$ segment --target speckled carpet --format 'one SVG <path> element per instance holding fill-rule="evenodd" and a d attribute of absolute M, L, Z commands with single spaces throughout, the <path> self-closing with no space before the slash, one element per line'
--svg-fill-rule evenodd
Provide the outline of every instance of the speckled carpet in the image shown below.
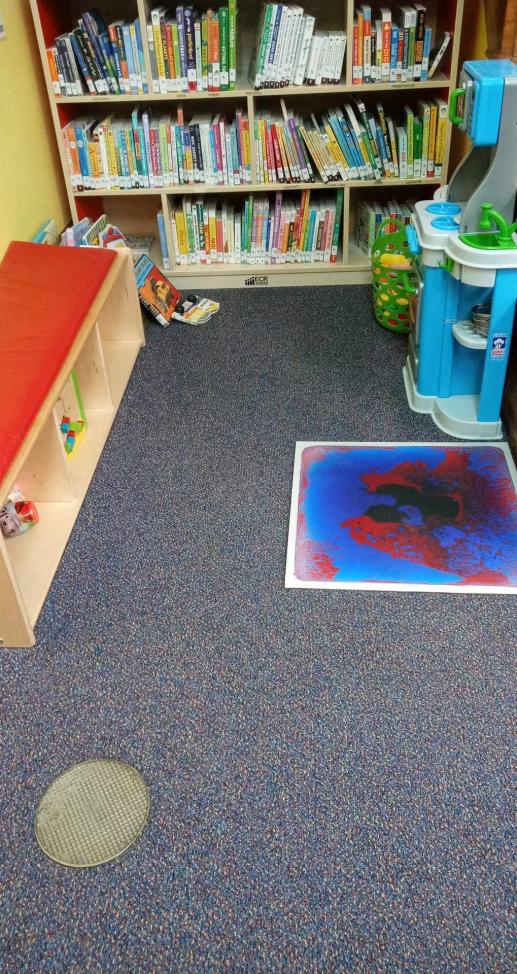
<path fill-rule="evenodd" d="M 102 974 L 239 972 L 441 974 L 510 972 L 512 965 L 510 734 L 515 606 L 513 597 L 284 590 L 284 568 L 295 440 L 435 440 L 438 433 L 430 420 L 408 411 L 403 386 L 404 339 L 381 332 L 370 313 L 370 289 L 357 288 L 219 293 L 222 311 L 209 327 L 148 330 L 149 342 L 141 357 L 38 627 L 38 645 L 35 651 L 5 651 L 0 655 L 1 719 L 0 971 L 10 973 Z M 31 828 L 35 807 L 46 785 L 66 767 L 91 756 L 118 756 L 139 768 L 152 788 L 151 820 L 141 839 L 121 861 L 88 871 L 68 871 L 49 862 L 38 848 Z"/>

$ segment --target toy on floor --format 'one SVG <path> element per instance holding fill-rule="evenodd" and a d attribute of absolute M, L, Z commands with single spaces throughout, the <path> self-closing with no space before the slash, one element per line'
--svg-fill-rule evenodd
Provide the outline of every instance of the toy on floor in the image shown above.
<path fill-rule="evenodd" d="M 7 539 L 14 537 L 27 532 L 39 521 L 39 515 L 36 507 L 33 502 L 25 500 L 22 492 L 17 488 L 13 488 L 7 498 L 6 503 L 0 510 L 0 529 L 3 536 Z"/>
<path fill-rule="evenodd" d="M 417 274 L 409 352 L 403 374 L 409 404 L 415 412 L 430 413 L 436 425 L 451 435 L 465 439 L 498 439 L 503 436 L 500 414 L 517 299 L 517 223 L 513 223 L 517 189 L 517 66 L 508 60 L 464 62 L 459 87 L 452 95 L 449 108 L 451 121 L 469 135 L 473 147 L 455 171 L 448 186 L 438 189 L 433 202 L 426 200 L 417 203 L 408 232 Z"/>
<path fill-rule="evenodd" d="M 178 303 L 174 313 L 173 318 L 188 324 L 203 324 L 209 321 L 214 314 L 216 314 L 220 307 L 219 303 L 206 298 L 201 298 L 194 294 L 189 294 Z"/>

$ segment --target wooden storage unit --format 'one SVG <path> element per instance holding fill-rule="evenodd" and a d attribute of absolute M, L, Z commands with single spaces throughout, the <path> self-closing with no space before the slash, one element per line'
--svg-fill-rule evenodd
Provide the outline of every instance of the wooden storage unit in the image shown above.
<path fill-rule="evenodd" d="M 145 341 L 130 252 L 122 250 L 116 253 L 116 259 L 83 322 L 72 347 L 15 460 L 0 484 L 0 504 L 4 501 L 12 485 L 16 484 L 28 498 L 36 503 L 40 519 L 38 524 L 25 534 L 6 540 L 0 533 L 0 645 L 22 647 L 34 646 L 34 627 L 74 525 L 117 412 L 139 351 Z M 76 370 L 89 426 L 73 453 L 67 456 L 59 426 L 63 415 L 70 403 L 70 372 Z"/>
<path fill-rule="evenodd" d="M 164 212 L 169 252 L 173 261 L 171 275 L 178 286 L 185 289 L 199 287 L 200 279 L 207 288 L 279 285 L 358 283 L 370 281 L 369 259 L 365 254 L 360 254 L 354 244 L 355 226 L 353 219 L 355 192 L 384 184 L 395 189 L 398 200 L 407 187 L 407 196 L 426 197 L 447 181 L 451 134 L 449 124 L 441 178 L 345 182 L 342 247 L 336 263 L 331 264 L 229 265 L 175 265 L 172 233 L 168 216 L 175 197 L 216 194 L 220 197 L 239 194 L 242 198 L 251 193 L 298 192 L 304 188 L 329 191 L 339 185 L 316 182 L 305 184 L 252 184 L 237 186 L 175 186 L 164 189 L 75 191 L 71 185 L 61 132 L 62 126 L 76 114 L 91 113 L 95 103 L 101 111 L 123 109 L 141 103 L 170 109 L 193 102 L 192 111 L 209 110 L 210 101 L 214 113 L 226 107 L 230 110 L 237 104 L 246 104 L 251 126 L 255 111 L 281 97 L 295 99 L 298 106 L 309 113 L 325 103 L 342 104 L 347 95 L 381 96 L 387 109 L 393 100 L 413 102 L 417 97 L 435 94 L 447 100 L 456 83 L 464 0 L 426 0 L 427 21 L 435 30 L 435 36 L 445 29 L 453 31 L 454 36 L 441 70 L 430 81 L 352 85 L 352 43 L 354 12 L 354 0 L 306 0 L 302 4 L 306 12 L 315 16 L 317 29 L 344 29 L 348 38 L 343 83 L 323 86 L 293 86 L 280 89 L 276 97 L 270 90 L 256 91 L 249 86 L 247 76 L 262 0 L 241 0 L 238 15 L 238 78 L 236 91 L 213 93 L 166 94 L 56 97 L 53 91 L 45 50 L 58 32 L 70 29 L 76 18 L 92 5 L 86 0 L 30 0 L 72 216 L 76 220 L 85 216 L 96 218 L 104 211 L 128 233 L 147 230 L 157 237 L 156 214 L 160 209 Z M 149 54 L 146 43 L 146 26 L 154 0 L 103 0 L 101 7 L 107 17 L 140 17 L 148 79 L 151 75 Z M 254 142 L 251 138 L 252 178 L 255 171 Z M 158 245 L 152 256 L 159 266 L 161 259 Z M 205 9 L 211 5 L 207 0 L 203 0 L 195 6 Z M 398 1 L 385 4 L 397 11 Z"/>

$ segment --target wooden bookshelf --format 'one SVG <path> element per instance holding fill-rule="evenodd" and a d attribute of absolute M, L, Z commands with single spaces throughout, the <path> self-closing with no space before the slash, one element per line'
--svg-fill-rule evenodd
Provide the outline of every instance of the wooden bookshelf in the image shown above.
<path fill-rule="evenodd" d="M 161 209 L 164 213 L 169 252 L 174 262 L 174 245 L 170 221 L 171 205 L 177 197 L 208 195 L 243 197 L 252 193 L 268 195 L 280 189 L 284 194 L 297 193 L 303 188 L 330 193 L 339 183 L 257 184 L 253 137 L 251 141 L 252 184 L 236 186 L 176 186 L 163 189 L 99 190 L 76 191 L 72 186 L 61 132 L 62 126 L 78 114 L 92 114 L 93 104 L 115 110 L 117 105 L 165 103 L 173 110 L 190 102 L 209 111 L 208 102 L 217 102 L 214 113 L 222 108 L 245 107 L 252 127 L 255 111 L 277 103 L 281 96 L 308 113 L 332 104 L 342 104 L 346 95 L 362 94 L 375 99 L 381 92 L 383 104 L 388 112 L 393 105 L 415 104 L 419 92 L 434 92 L 446 101 L 456 84 L 461 32 L 465 0 L 426 0 L 427 21 L 438 36 L 444 29 L 454 32 L 442 71 L 428 81 L 352 85 L 352 37 L 355 4 L 350 0 L 306 0 L 301 4 L 306 12 L 316 16 L 316 28 L 345 30 L 348 39 L 342 83 L 317 87 L 306 85 L 257 91 L 249 87 L 248 72 L 262 0 L 240 0 L 238 15 L 238 73 L 236 90 L 229 92 L 196 92 L 176 94 L 117 95 L 55 97 L 45 51 L 57 33 L 70 29 L 81 13 L 94 5 L 88 0 L 30 0 L 38 43 L 71 213 L 74 221 L 88 215 L 94 219 L 104 212 L 127 233 L 151 232 L 157 237 L 156 213 Z M 174 265 L 169 275 L 180 288 L 199 287 L 200 278 L 207 288 L 352 283 L 370 281 L 369 260 L 355 246 L 355 215 L 359 198 L 374 199 L 393 187 L 391 196 L 399 201 L 432 195 L 438 186 L 448 181 L 451 129 L 448 125 L 442 178 L 370 181 L 356 180 L 345 182 L 341 248 L 336 263 L 264 265 L 245 264 L 211 265 Z M 141 25 L 147 76 L 152 76 L 146 29 L 153 0 L 101 0 L 99 5 L 107 19 L 138 17 Z M 211 5 L 207 0 L 202 0 L 195 5 L 204 10 Z M 399 2 L 386 3 L 395 13 Z M 160 264 L 159 246 L 153 253 Z"/>

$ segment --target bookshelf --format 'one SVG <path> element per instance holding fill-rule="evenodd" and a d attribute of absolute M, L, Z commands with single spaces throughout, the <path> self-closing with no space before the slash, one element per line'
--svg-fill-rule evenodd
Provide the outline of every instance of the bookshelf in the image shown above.
<path fill-rule="evenodd" d="M 190 101 L 194 112 L 232 112 L 239 107 L 248 113 L 251 133 L 256 112 L 278 111 L 280 96 L 296 111 L 306 115 L 336 105 L 342 105 L 347 96 L 361 96 L 367 105 L 376 103 L 381 92 L 384 109 L 398 111 L 406 102 L 415 106 L 418 97 L 438 97 L 447 100 L 456 83 L 464 0 L 426 0 L 427 21 L 438 37 L 444 29 L 454 33 L 441 68 L 430 80 L 352 85 L 353 28 L 356 5 L 350 0 L 304 0 L 304 10 L 315 17 L 318 30 L 344 30 L 348 39 L 341 83 L 317 87 L 305 84 L 277 89 L 254 90 L 249 84 L 248 71 L 261 10 L 261 0 L 240 0 L 238 12 L 237 83 L 233 91 L 129 95 L 93 95 L 55 96 L 46 53 L 55 36 L 71 29 L 80 15 L 94 4 L 85 0 L 30 0 L 40 55 L 72 218 L 76 220 L 88 216 L 94 219 L 104 212 L 127 233 L 153 232 L 156 246 L 151 256 L 160 267 L 161 258 L 156 221 L 157 211 L 163 211 L 172 270 L 167 273 L 181 289 L 208 287 L 279 286 L 321 284 L 365 283 L 370 280 L 369 258 L 354 245 L 356 210 L 360 199 L 403 199 L 431 196 L 439 185 L 447 183 L 450 148 L 451 128 L 448 122 L 442 176 L 414 179 L 348 180 L 341 184 L 320 182 L 265 184 L 257 182 L 255 143 L 251 137 L 251 184 L 223 186 L 199 184 L 191 186 L 171 186 L 160 189 L 78 190 L 72 187 L 61 128 L 77 115 L 99 113 L 128 114 L 129 106 L 158 104 L 161 111 L 175 111 L 179 105 L 187 112 Z M 330 194 L 341 185 L 344 189 L 344 205 L 337 262 L 333 263 L 175 265 L 171 210 L 181 197 L 242 201 L 250 194 L 270 197 L 280 190 L 287 201 L 292 194 L 297 201 L 303 189 Z M 99 4 L 106 19 L 139 18 L 147 76 L 151 78 L 151 63 L 146 30 L 154 0 L 102 0 Z M 200 0 L 196 5 L 202 12 L 212 5 L 206 0 Z M 399 4 L 386 2 L 395 13 Z"/>

